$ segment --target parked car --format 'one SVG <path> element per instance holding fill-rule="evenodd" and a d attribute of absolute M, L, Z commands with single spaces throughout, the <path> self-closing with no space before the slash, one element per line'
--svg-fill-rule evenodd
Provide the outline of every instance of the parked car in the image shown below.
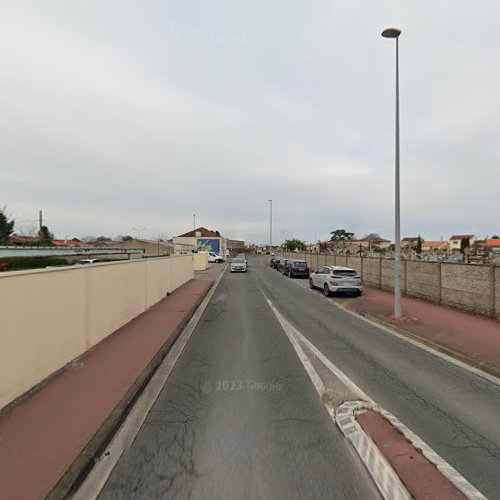
<path fill-rule="evenodd" d="M 234 258 L 231 263 L 230 267 L 230 271 L 233 272 L 247 272 L 247 263 L 245 258 Z"/>
<path fill-rule="evenodd" d="M 309 278 L 310 274 L 310 271 L 306 261 L 300 260 L 291 260 L 286 262 L 283 274 L 287 275 L 289 278 L 298 277 Z"/>
<path fill-rule="evenodd" d="M 281 271 L 285 260 L 284 258 L 278 258 L 273 264 L 274 269 Z"/>
<path fill-rule="evenodd" d="M 104 262 L 100 259 L 94 258 L 89 258 L 85 259 L 82 259 L 77 261 L 76 264 L 81 265 L 85 265 L 99 263 Z"/>
<path fill-rule="evenodd" d="M 292 263 L 292 259 L 285 259 L 282 266 L 280 270 L 281 271 L 283 275 L 285 275 L 287 271 L 286 272 L 286 267 L 291 261 Z"/>
<path fill-rule="evenodd" d="M 270 262 L 270 267 L 273 268 L 274 268 L 276 264 L 279 259 L 279 257 L 273 257 L 275 256 L 271 257 Z"/>
<path fill-rule="evenodd" d="M 322 266 L 315 272 L 311 274 L 309 280 L 310 288 L 321 288 L 326 296 L 328 296 L 332 293 L 341 292 L 346 292 L 353 293 L 358 296 L 362 294 L 362 287 L 361 278 L 355 270 L 344 266 Z"/>
<path fill-rule="evenodd" d="M 224 260 L 221 256 L 213 252 L 210 251 L 205 253 L 209 254 L 208 255 L 208 262 L 222 263 Z"/>

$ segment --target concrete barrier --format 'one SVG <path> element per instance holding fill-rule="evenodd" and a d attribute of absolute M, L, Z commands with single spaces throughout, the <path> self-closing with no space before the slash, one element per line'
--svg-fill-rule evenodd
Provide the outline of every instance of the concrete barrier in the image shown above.
<path fill-rule="evenodd" d="M 0 273 L 0 409 L 11 402 L 140 314 L 194 276 L 194 257 L 189 255 L 84 266 L 68 267 L 40 270 Z"/>

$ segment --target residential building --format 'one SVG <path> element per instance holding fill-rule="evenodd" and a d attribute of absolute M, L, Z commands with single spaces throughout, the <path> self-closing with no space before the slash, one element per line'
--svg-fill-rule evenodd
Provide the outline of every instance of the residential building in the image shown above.
<path fill-rule="evenodd" d="M 244 253 L 245 249 L 245 242 L 242 240 L 234 240 L 228 239 L 226 240 L 227 250 L 228 252 L 231 257 L 234 257 L 241 253 Z"/>
<path fill-rule="evenodd" d="M 469 247 L 473 247 L 476 240 L 476 236 L 472 234 L 467 234 L 463 235 L 455 235 L 450 237 L 449 240 L 449 249 L 452 251 L 460 251 L 462 247 L 462 240 L 467 240 L 469 245 Z"/>
<path fill-rule="evenodd" d="M 494 238 L 488 239 L 481 240 L 476 240 L 475 245 L 476 249 L 479 254 L 492 253 L 500 253 L 500 238 Z"/>
<path fill-rule="evenodd" d="M 401 240 L 401 248 L 404 249 L 416 249 L 418 245 L 419 237 L 422 242 L 424 241 L 424 240 L 418 236 L 416 237 L 406 237 Z"/>
<path fill-rule="evenodd" d="M 425 252 L 434 251 L 445 252 L 449 250 L 449 246 L 448 242 L 444 241 L 426 241 L 422 243 L 422 251 Z"/>
<path fill-rule="evenodd" d="M 367 248 L 370 250 L 388 250 L 391 246 L 391 241 L 380 237 L 371 236 L 355 242 L 351 242 L 357 244 L 358 248 L 361 243 L 363 248 Z"/>
<path fill-rule="evenodd" d="M 213 231 L 203 227 L 198 228 L 175 237 L 172 240 L 174 246 L 179 245 L 190 245 L 193 249 L 193 251 L 211 251 L 225 258 L 227 254 L 227 246 L 225 238 L 224 239 L 218 231 Z"/>

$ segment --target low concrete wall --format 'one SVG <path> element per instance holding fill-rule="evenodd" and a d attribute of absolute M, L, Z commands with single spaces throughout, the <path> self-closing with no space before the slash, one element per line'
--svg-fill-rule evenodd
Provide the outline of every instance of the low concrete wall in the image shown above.
<path fill-rule="evenodd" d="M 154 304 L 194 276 L 194 256 L 187 255 L 76 267 L 4 273 L 0 275 L 0 408 L 8 404 L 58 370 Z"/>
<path fill-rule="evenodd" d="M 401 288 L 405 295 L 452 307 L 469 312 L 493 318 L 500 320 L 500 266 L 476 265 L 415 261 L 401 261 Z M 294 259 L 303 259 L 307 261 L 312 271 L 323 265 L 339 265 L 351 267 L 359 273 L 365 286 L 391 291 L 394 291 L 394 260 L 388 259 L 353 256 L 310 253 L 277 253 L 276 255 Z"/>
<path fill-rule="evenodd" d="M 419 298 L 433 302 L 440 303 L 440 263 L 409 261 L 405 261 L 406 271 L 405 275 L 406 289 L 406 294 L 412 297 Z"/>
<path fill-rule="evenodd" d="M 489 284 L 490 276 L 490 267 L 486 266 L 446 263 L 441 263 L 441 303 L 453 307 L 487 316 L 491 314 L 490 294 L 491 292 Z"/>
<path fill-rule="evenodd" d="M 194 270 L 197 271 L 205 271 L 208 265 L 208 254 L 206 253 L 195 253 L 194 255 L 193 253 L 194 261 Z"/>
<path fill-rule="evenodd" d="M 492 293 L 493 297 L 492 301 L 493 305 L 493 309 L 495 312 L 495 318 L 500 321 L 500 265 L 494 268 L 495 273 L 494 276 L 494 285 L 492 288 Z"/>

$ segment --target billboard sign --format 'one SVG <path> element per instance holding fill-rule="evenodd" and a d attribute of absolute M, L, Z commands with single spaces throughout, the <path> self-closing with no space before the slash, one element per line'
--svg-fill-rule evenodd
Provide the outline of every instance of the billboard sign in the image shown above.
<path fill-rule="evenodd" d="M 220 255 L 220 240 L 218 239 L 210 239 L 200 238 L 198 239 L 197 240 L 197 249 L 198 251 L 209 252 L 213 252 L 219 255 Z"/>

